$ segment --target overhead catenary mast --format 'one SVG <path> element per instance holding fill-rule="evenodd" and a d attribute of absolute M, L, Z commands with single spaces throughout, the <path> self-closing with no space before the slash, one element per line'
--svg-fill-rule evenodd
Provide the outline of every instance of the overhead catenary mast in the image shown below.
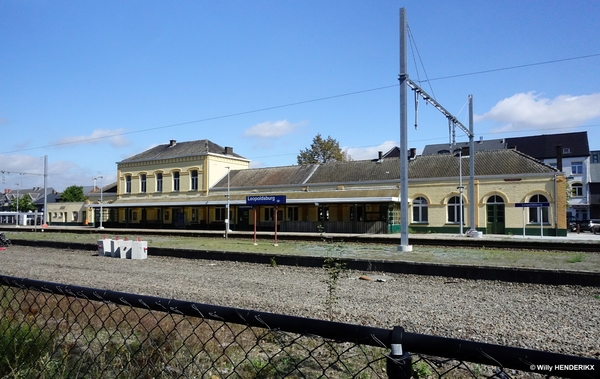
<path fill-rule="evenodd" d="M 422 88 L 410 79 L 407 72 L 407 32 L 406 13 L 405 8 L 400 8 L 400 72 L 399 76 L 400 88 L 400 171 L 401 235 L 401 242 L 398 251 L 407 252 L 412 251 L 412 247 L 409 243 L 408 238 L 408 167 L 407 98 L 407 87 L 409 86 L 415 93 L 415 108 L 418 103 L 419 96 L 439 110 L 449 121 L 451 137 L 451 145 L 455 144 L 454 129 L 457 125 L 469 137 L 470 157 L 470 174 L 469 201 L 471 206 L 470 213 L 470 227 L 471 231 L 475 230 L 475 206 L 474 181 L 474 142 L 473 125 L 472 96 L 469 94 L 469 127 L 468 129 L 454 116 L 449 112 L 431 96 L 425 92 Z M 418 118 L 415 109 L 415 127 L 417 127 L 417 122 Z"/>

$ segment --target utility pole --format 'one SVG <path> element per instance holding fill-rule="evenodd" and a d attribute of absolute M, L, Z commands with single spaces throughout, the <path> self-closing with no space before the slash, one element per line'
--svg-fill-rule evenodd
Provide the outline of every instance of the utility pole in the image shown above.
<path fill-rule="evenodd" d="M 474 157 L 475 153 L 474 134 L 473 109 L 473 96 L 469 95 L 468 99 L 469 117 L 469 147 L 470 155 L 469 159 L 470 169 L 469 197 L 469 201 L 471 205 L 469 217 L 470 221 L 470 231 L 472 232 L 476 231 L 476 221 L 475 219 L 477 203 L 476 201 L 474 179 L 475 173 L 474 169 L 475 163 Z"/>
<path fill-rule="evenodd" d="M 406 44 L 407 40 L 406 31 L 406 13 L 405 8 L 400 8 L 400 73 L 399 77 L 400 85 L 400 187 L 401 239 L 401 243 L 397 250 L 403 252 L 408 252 L 412 251 L 412 247 L 409 243 L 408 238 L 408 147 L 407 137 L 408 139 L 407 126 L 407 81 L 408 83 Z"/>

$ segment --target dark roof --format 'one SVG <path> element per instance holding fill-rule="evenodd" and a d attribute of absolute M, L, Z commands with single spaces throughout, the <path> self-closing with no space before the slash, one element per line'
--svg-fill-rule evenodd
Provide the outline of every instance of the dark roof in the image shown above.
<path fill-rule="evenodd" d="M 297 185 L 302 184 L 307 180 L 317 167 L 319 165 L 313 164 L 308 165 L 275 167 L 237 170 L 232 170 L 230 174 L 230 187 L 260 187 L 286 185 Z M 227 178 L 226 175 L 215 187 L 227 186 Z"/>
<path fill-rule="evenodd" d="M 378 162 L 370 160 L 343 162 L 334 162 L 317 165 L 290 166 L 230 171 L 230 187 L 264 187 L 273 186 L 347 183 L 399 181 L 400 175 L 400 164 L 398 158 L 387 158 Z M 490 151 L 483 151 L 475 153 L 475 176 L 510 175 L 548 173 L 556 173 L 558 170 L 518 151 L 511 149 Z M 420 156 L 409 162 L 409 179 L 442 178 L 458 177 L 459 167 L 458 157 L 454 155 L 433 155 L 431 156 Z M 462 176 L 469 176 L 469 157 L 462 157 Z M 227 186 L 227 177 L 223 177 L 213 188 L 223 188 Z"/>
<path fill-rule="evenodd" d="M 590 154 L 587 132 L 579 132 L 530 136 L 478 141 L 475 142 L 475 151 L 484 151 L 504 149 L 516 149 L 530 156 L 540 160 L 556 158 L 557 154 L 556 149 L 556 145 L 561 145 L 563 150 L 563 157 L 588 157 Z M 451 154 L 449 144 L 426 145 L 421 155 Z M 468 147 L 469 142 L 457 142 L 454 148 Z"/>
<path fill-rule="evenodd" d="M 11 203 L 17 197 L 17 193 L 20 197 L 26 195 L 27 195 L 31 198 L 33 203 L 38 205 L 43 204 L 44 200 L 44 187 L 35 187 L 33 188 L 16 190 L 10 190 L 0 196 L 0 204 L 5 203 Z M 48 187 L 46 192 L 47 196 L 47 202 L 56 202 L 58 195 L 53 187 Z"/>
<path fill-rule="evenodd" d="M 209 140 L 205 139 L 195 141 L 177 142 L 173 140 L 166 144 L 156 146 L 117 163 L 124 163 L 146 161 L 182 157 L 206 155 L 210 153 L 228 155 L 238 158 L 245 159 L 245 158 L 233 152 L 233 149 L 229 147 L 223 147 L 212 142 Z"/>
<path fill-rule="evenodd" d="M 507 138 L 506 140 L 507 148 L 514 148 L 528 155 L 540 160 L 547 159 L 556 158 L 557 155 L 556 146 L 561 144 L 563 151 L 563 157 L 586 157 L 590 155 L 588 139 L 586 131 L 580 132 L 556 134 L 523 137 Z"/>
<path fill-rule="evenodd" d="M 456 142 L 455 146 L 452 149 L 448 143 L 440 144 L 426 145 L 423 150 L 422 155 L 427 155 L 450 154 L 451 150 L 461 148 L 469 147 L 469 142 Z M 506 141 L 503 139 L 494 139 L 492 140 L 482 140 L 474 142 L 474 149 L 476 152 L 481 151 L 487 151 L 505 149 L 507 148 Z"/>
<path fill-rule="evenodd" d="M 516 150 L 510 149 L 505 150 L 485 151 L 476 152 L 474 157 L 475 159 L 475 176 L 513 175 L 539 173 L 556 173 L 558 170 Z M 409 167 L 409 178 L 413 179 L 420 178 L 451 177 L 458 176 L 459 168 L 459 163 L 457 155 L 436 155 L 432 156 L 421 156 L 414 160 Z M 462 156 L 462 176 L 468 176 L 470 169 L 470 160 L 468 156 Z"/>

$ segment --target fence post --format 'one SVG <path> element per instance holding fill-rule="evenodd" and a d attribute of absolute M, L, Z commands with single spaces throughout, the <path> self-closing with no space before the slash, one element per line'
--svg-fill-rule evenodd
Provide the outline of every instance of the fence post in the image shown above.
<path fill-rule="evenodd" d="M 409 353 L 403 351 L 402 344 L 402 335 L 404 331 L 403 327 L 397 326 L 392 329 L 391 348 L 391 352 L 387 359 L 387 373 L 389 379 L 410 379 L 412 375 L 412 359 Z"/>

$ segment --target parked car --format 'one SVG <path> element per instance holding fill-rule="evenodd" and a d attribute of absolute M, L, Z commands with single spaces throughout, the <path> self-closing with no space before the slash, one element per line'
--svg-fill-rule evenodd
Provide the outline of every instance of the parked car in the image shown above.
<path fill-rule="evenodd" d="M 569 220 L 569 230 L 572 232 L 577 232 L 578 230 L 578 225 L 579 227 L 579 231 L 582 232 L 591 230 L 590 221 L 592 220 L 582 220 L 573 219 Z"/>
<path fill-rule="evenodd" d="M 589 222 L 589 229 L 592 233 L 596 234 L 600 233 L 600 219 L 591 219 Z"/>

